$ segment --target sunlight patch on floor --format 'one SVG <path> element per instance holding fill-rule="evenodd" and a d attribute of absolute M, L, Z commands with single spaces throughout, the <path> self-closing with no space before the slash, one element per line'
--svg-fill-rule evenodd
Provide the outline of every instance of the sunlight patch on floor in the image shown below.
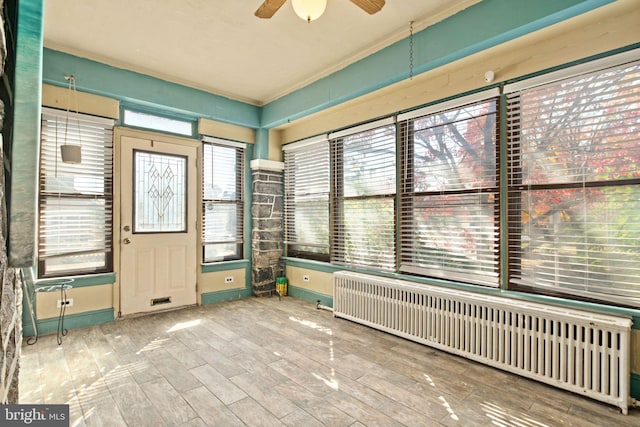
<path fill-rule="evenodd" d="M 551 427 L 547 424 L 543 423 L 537 421 L 522 413 L 518 416 L 511 414 L 501 407 L 490 402 L 485 402 L 481 405 L 487 416 L 490 419 L 492 424 L 499 426 L 509 427 L 513 426 L 524 427 Z"/>
<path fill-rule="evenodd" d="M 439 396 L 438 400 L 439 399 L 442 403 L 442 406 L 446 409 L 449 414 L 449 416 L 452 420 L 459 421 L 460 421 L 460 418 L 458 417 L 453 409 L 447 400 L 444 396 Z M 431 377 L 427 374 L 423 374 L 424 377 L 428 384 L 432 387 L 437 389 L 437 387 L 435 383 Z"/>
<path fill-rule="evenodd" d="M 166 342 L 170 340 L 170 338 L 155 338 L 155 339 L 146 345 L 135 354 L 139 356 L 142 352 L 151 351 L 160 348 Z"/>
<path fill-rule="evenodd" d="M 185 322 L 181 322 L 177 323 L 169 329 L 168 328 L 167 333 L 175 332 L 176 331 L 190 328 L 198 326 L 201 324 L 201 319 L 196 319 L 194 320 Z"/>
<path fill-rule="evenodd" d="M 324 333 L 328 335 L 332 335 L 333 333 L 331 329 L 317 324 L 317 323 L 311 321 L 299 319 L 295 317 L 291 316 L 290 315 L 289 320 L 290 320 L 312 329 L 317 330 Z"/>
<path fill-rule="evenodd" d="M 460 420 L 458 416 L 457 416 L 444 396 L 439 396 L 438 400 L 439 399 L 442 403 L 442 406 L 446 409 L 449 414 L 450 418 L 456 421 Z"/>
<path fill-rule="evenodd" d="M 339 385 L 338 381 L 334 378 L 325 378 L 315 373 L 312 373 L 313 377 L 321 381 L 326 385 L 331 388 L 335 390 L 339 390 Z"/>

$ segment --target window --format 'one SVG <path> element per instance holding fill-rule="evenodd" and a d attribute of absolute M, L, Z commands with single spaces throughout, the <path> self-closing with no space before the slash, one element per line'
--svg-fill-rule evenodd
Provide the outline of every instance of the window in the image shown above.
<path fill-rule="evenodd" d="M 332 262 L 354 266 L 367 267 L 390 271 L 395 270 L 395 215 L 396 171 L 395 124 L 389 119 L 367 125 L 363 128 L 350 129 L 330 136 L 332 146 L 333 184 L 335 190 L 333 194 L 333 241 Z"/>
<path fill-rule="evenodd" d="M 134 149 L 133 154 L 133 191 L 133 233 L 152 233 L 187 232 L 187 157 L 172 154 L 148 152 Z"/>
<path fill-rule="evenodd" d="M 285 216 L 285 243 L 287 247 L 287 255 L 291 256 L 325 261 L 329 261 L 329 217 L 330 161 L 329 143 L 325 136 L 316 140 L 301 141 L 284 147 L 285 178 L 284 202 Z"/>
<path fill-rule="evenodd" d="M 125 109 L 123 115 L 123 121 L 125 125 L 130 126 L 143 128 L 172 133 L 188 136 L 192 136 L 193 132 L 193 126 L 192 122 L 183 120 L 178 120 L 151 114 L 143 113 Z"/>
<path fill-rule="evenodd" d="M 471 284 L 496 287 L 504 282 L 511 289 L 640 307 L 640 63 L 636 50 L 505 85 L 503 98 L 495 88 L 328 135 L 330 158 L 324 141 L 293 143 L 285 152 L 285 186 L 286 236 L 289 255 L 330 261 L 335 264 L 453 280 Z M 506 140 L 498 143 L 502 122 Z M 396 196 L 396 179 L 400 193 Z"/>
<path fill-rule="evenodd" d="M 640 63 L 636 62 L 539 86 L 514 91 L 508 95 L 509 181 L 509 217 L 510 281 L 513 287 L 528 290 L 576 295 L 640 306 Z"/>
<path fill-rule="evenodd" d="M 112 265 L 112 171 L 113 167 L 112 140 L 113 120 L 74 114 L 67 124 L 66 112 L 43 108 L 40 156 L 39 197 L 39 238 L 38 249 L 39 277 L 45 277 L 111 271 Z M 82 162 L 77 164 L 63 163 L 60 154 L 60 146 L 66 143 L 81 145 Z"/>
<path fill-rule="evenodd" d="M 244 160 L 245 152 L 244 145 L 225 141 L 220 141 L 215 143 L 203 142 L 203 167 L 202 171 L 203 195 L 202 215 L 203 221 L 202 232 L 203 254 L 203 262 L 208 262 L 241 259 L 243 255 L 244 187 Z"/>
<path fill-rule="evenodd" d="M 493 286 L 498 286 L 499 210 L 497 119 L 497 97 L 486 100 L 486 93 L 471 96 L 482 100 L 465 104 L 469 99 L 453 101 L 460 106 L 447 109 L 446 103 L 408 114 L 409 119 L 401 122 L 400 138 L 403 156 L 401 226 L 401 256 L 400 271 Z"/>

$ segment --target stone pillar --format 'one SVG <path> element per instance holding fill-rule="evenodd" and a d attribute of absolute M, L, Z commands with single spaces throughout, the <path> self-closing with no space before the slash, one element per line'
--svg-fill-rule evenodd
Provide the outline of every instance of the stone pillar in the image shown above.
<path fill-rule="evenodd" d="M 283 252 L 283 178 L 284 163 L 261 159 L 251 161 L 252 176 L 253 180 L 252 189 L 253 194 L 251 212 L 253 229 L 252 234 L 252 282 L 253 294 L 257 296 L 267 296 L 275 294 L 275 278 L 282 275 L 283 267 L 281 259 Z"/>
<path fill-rule="evenodd" d="M 0 404 L 17 404 L 19 397 L 19 390 L 18 386 L 22 337 L 22 291 L 21 282 L 18 270 L 9 266 L 7 251 L 7 232 L 8 216 L 6 206 L 6 196 L 8 189 L 5 184 L 4 150 L 10 146 L 12 140 L 5 140 L 0 134 Z M 0 16 L 0 77 L 4 72 L 5 60 L 7 56 L 7 40 L 4 32 L 5 24 Z M 0 100 L 0 130 L 4 128 L 5 118 L 7 118 L 7 126 L 11 126 L 12 118 L 12 106 L 6 105 L 6 112 L 4 103 Z M 0 0 L 0 9 L 3 9 L 4 1 Z M 31 173 L 37 176 L 37 171 L 32 169 Z"/>
<path fill-rule="evenodd" d="M 5 194 L 6 190 L 4 176 L 4 162 L 0 162 L 0 305 L 0 404 L 18 403 L 19 394 L 18 383 L 22 337 L 22 290 L 20 278 L 15 268 L 9 268 L 7 254 L 7 215 Z M 0 128 L 1 130 L 4 116 L 4 106 L 0 105 Z M 0 159 L 4 158 L 2 137 L 0 135 Z"/>

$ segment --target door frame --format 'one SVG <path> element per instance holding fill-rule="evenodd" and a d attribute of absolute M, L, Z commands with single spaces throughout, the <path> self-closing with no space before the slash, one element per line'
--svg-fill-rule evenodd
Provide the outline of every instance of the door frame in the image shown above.
<path fill-rule="evenodd" d="M 202 154 L 202 145 L 199 139 L 176 136 L 120 126 L 115 126 L 114 131 L 114 160 L 113 193 L 113 260 L 115 279 L 113 290 L 114 319 L 122 318 L 121 307 L 121 253 L 120 249 L 121 241 L 121 209 L 122 201 L 121 186 L 122 148 L 121 137 L 128 137 L 151 140 L 166 143 L 187 146 L 196 148 L 196 178 L 197 184 L 195 189 L 188 189 L 188 191 L 196 191 L 195 206 L 189 208 L 197 209 L 196 222 L 196 245 L 201 247 L 201 211 L 200 207 L 202 198 L 201 168 L 200 161 Z M 196 270 L 200 263 L 201 251 L 196 249 Z M 198 301 L 198 291 L 196 282 L 196 301 Z M 199 271 L 196 271 L 196 279 Z"/>

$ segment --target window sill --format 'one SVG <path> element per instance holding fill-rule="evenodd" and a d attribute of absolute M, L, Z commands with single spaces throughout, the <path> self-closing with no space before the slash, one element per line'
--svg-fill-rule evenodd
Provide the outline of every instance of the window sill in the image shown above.
<path fill-rule="evenodd" d="M 52 278 L 37 279 L 34 282 L 35 287 L 46 286 L 59 283 L 62 280 L 66 280 L 73 279 L 72 285 L 74 288 L 96 286 L 107 284 L 114 284 L 116 280 L 115 273 L 111 272 L 109 273 L 100 273 L 88 275 L 76 276 L 64 276 Z"/>
<path fill-rule="evenodd" d="M 240 260 L 236 260 L 205 263 L 201 263 L 201 272 L 204 273 L 237 269 L 247 268 L 250 264 L 249 260 L 245 259 Z"/>

